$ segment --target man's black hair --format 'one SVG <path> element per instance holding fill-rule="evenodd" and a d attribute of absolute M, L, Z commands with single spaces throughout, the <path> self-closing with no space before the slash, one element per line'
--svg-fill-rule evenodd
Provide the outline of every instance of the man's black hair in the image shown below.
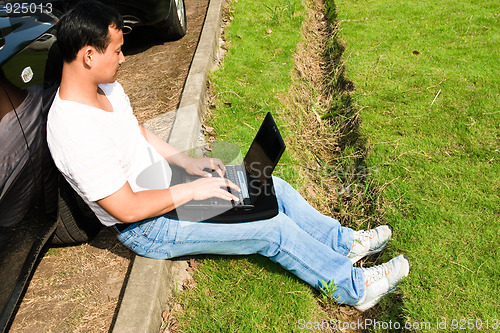
<path fill-rule="evenodd" d="M 110 26 L 119 30 L 123 30 L 123 20 L 120 14 L 114 9 L 97 1 L 83 1 L 78 3 L 65 14 L 61 19 L 58 26 L 57 39 L 63 60 L 68 63 L 75 59 L 79 50 L 85 46 L 91 46 L 101 53 L 105 51 L 110 42 L 110 38 L 108 28 Z"/>

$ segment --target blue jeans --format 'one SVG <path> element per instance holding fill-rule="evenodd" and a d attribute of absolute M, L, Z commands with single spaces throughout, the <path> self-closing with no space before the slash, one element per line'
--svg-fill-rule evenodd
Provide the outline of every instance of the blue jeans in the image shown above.
<path fill-rule="evenodd" d="M 364 295 L 364 274 L 360 268 L 355 268 L 347 257 L 353 242 L 353 230 L 342 226 L 334 219 L 321 214 L 306 202 L 294 188 L 278 177 L 273 178 L 279 209 L 279 214 L 270 219 L 243 223 L 212 223 L 184 221 L 161 216 L 132 224 L 118 235 L 118 239 L 126 246 L 139 255 L 157 259 L 167 259 L 185 255 L 206 254 L 238 255 L 259 254 L 269 258 L 314 287 L 319 288 L 322 280 L 328 283 L 333 279 L 338 288 L 332 296 L 345 304 L 353 305 Z"/>

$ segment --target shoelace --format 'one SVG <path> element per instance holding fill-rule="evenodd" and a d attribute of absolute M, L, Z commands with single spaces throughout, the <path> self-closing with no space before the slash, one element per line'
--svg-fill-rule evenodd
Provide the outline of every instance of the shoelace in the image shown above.
<path fill-rule="evenodd" d="M 362 231 L 357 231 L 355 237 L 355 241 L 362 244 L 363 242 L 367 240 L 370 241 L 374 236 L 371 235 L 376 232 L 373 230 L 360 230 Z"/>
<path fill-rule="evenodd" d="M 385 263 L 383 264 L 368 268 L 363 268 L 364 272 L 365 280 L 365 284 L 368 285 L 372 284 L 373 282 L 377 280 L 381 277 L 386 276 L 389 271 L 389 266 Z"/>

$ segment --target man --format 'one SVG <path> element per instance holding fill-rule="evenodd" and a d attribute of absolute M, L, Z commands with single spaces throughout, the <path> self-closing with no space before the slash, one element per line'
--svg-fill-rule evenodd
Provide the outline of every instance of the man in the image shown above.
<path fill-rule="evenodd" d="M 221 160 L 208 158 L 195 159 L 181 153 L 138 124 L 134 116 L 128 99 L 116 78 L 124 59 L 121 49 L 123 44 L 122 19 L 115 11 L 97 2 L 80 2 L 60 20 L 58 34 L 58 41 L 64 61 L 61 85 L 49 113 L 48 122 L 48 144 L 57 167 L 75 190 L 93 210 L 102 223 L 119 231 L 118 239 L 137 254 L 152 258 L 165 259 L 184 255 L 205 254 L 249 254 L 258 253 L 269 258 L 316 288 L 324 282 L 333 281 L 338 286 L 332 297 L 363 311 L 375 305 L 382 296 L 394 289 L 396 285 L 409 271 L 409 262 L 405 256 L 399 256 L 384 264 L 367 269 L 352 267 L 354 262 L 369 254 L 381 251 L 391 236 L 391 229 L 387 226 L 381 226 L 372 230 L 355 232 L 351 229 L 340 226 L 339 222 L 316 211 L 288 184 L 279 178 L 273 178 L 280 213 L 271 219 L 245 223 L 199 223 L 169 218 L 164 214 L 190 201 L 216 197 L 227 200 L 238 200 L 225 189 L 227 185 L 239 191 L 236 185 L 221 177 L 211 177 L 204 169 L 216 170 L 222 177 L 225 168 Z M 170 172 L 158 174 L 159 182 L 165 184 L 164 188 L 152 190 L 143 188 L 135 181 L 139 174 L 149 166 L 151 162 L 161 162 L 167 171 L 171 163 L 183 168 L 190 174 L 205 176 L 193 182 L 169 187 Z"/>

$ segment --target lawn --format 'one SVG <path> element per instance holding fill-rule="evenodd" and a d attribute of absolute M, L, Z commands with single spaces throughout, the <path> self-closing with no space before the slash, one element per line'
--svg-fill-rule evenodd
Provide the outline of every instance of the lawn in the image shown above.
<path fill-rule="evenodd" d="M 500 142 L 499 132 L 500 122 L 499 7 L 496 1 L 475 1 L 463 2 L 447 0 L 438 3 L 431 1 L 349 1 L 337 0 L 336 5 L 342 38 L 346 45 L 344 57 L 349 78 L 355 83 L 355 100 L 363 110 L 361 116 L 361 131 L 367 143 L 368 155 L 367 164 L 378 168 L 373 176 L 376 186 L 385 188 L 383 192 L 385 218 L 397 231 L 389 249 L 394 253 L 407 253 L 412 265 L 411 277 L 402 285 L 403 296 L 397 312 L 408 321 L 425 321 L 434 322 L 438 319 L 470 319 L 482 321 L 498 319 L 500 311 L 499 281 L 500 197 Z M 394 305 L 387 302 L 386 307 L 394 310 Z"/>
<path fill-rule="evenodd" d="M 438 4 L 426 0 L 417 2 L 365 1 L 327 1 L 330 22 L 331 49 L 318 51 L 325 56 L 322 69 L 329 69 L 319 88 L 297 63 L 298 46 L 316 30 L 302 29 L 312 2 L 299 0 L 257 1 L 232 0 L 226 18 L 229 23 L 225 30 L 227 52 L 221 67 L 211 75 L 211 115 L 207 121 L 217 135 L 215 139 L 239 144 L 245 152 L 265 114 L 272 111 L 288 145 L 276 174 L 291 182 L 321 210 L 356 228 L 389 222 L 394 228 L 394 236 L 379 262 L 401 253 L 407 254 L 411 263 L 411 272 L 398 291 L 363 317 L 410 323 L 429 322 L 434 332 L 438 320 L 447 320 L 447 330 L 473 319 L 475 327 L 498 324 L 500 271 L 498 267 L 500 157 L 499 44 L 498 4 L 491 0 L 463 3 L 447 0 Z M 196 286 L 180 294 L 177 299 L 184 309 L 178 315 L 181 329 L 187 332 L 297 330 L 299 320 L 316 321 L 360 318 L 350 307 L 325 305 L 316 291 L 265 258 L 208 256 L 196 259 L 201 263 L 195 274 Z M 296 96 L 297 86 L 311 94 Z M 329 24 L 316 15 L 320 25 Z M 333 42 L 339 35 L 343 43 Z M 331 185 L 332 178 L 341 184 Z"/>
<path fill-rule="evenodd" d="M 294 67 L 293 57 L 300 35 L 304 8 L 299 0 L 265 1 L 256 2 L 232 1 L 226 18 L 230 23 L 224 31 L 227 51 L 221 68 L 211 74 L 211 89 L 214 95 L 211 116 L 206 122 L 217 132 L 216 140 L 238 144 L 245 154 L 267 112 L 272 112 L 283 135 L 289 137 L 291 124 L 282 121 L 279 111 L 282 107 L 278 97 L 287 91 L 291 83 L 290 74 Z M 317 294 L 312 288 L 266 258 L 255 256 L 208 256 L 195 259 L 200 265 L 194 275 L 197 286 L 180 294 L 177 299 L 184 309 L 178 316 L 181 330 L 187 332 L 244 332 L 273 330 L 279 332 L 288 332 L 297 325 L 298 319 L 319 320 Z M 275 174 L 300 182 L 288 147 Z"/>

